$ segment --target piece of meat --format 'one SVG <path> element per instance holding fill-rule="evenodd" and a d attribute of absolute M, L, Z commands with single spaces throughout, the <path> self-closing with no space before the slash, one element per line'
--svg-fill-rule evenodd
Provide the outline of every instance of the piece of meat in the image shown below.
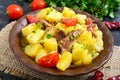
<path fill-rule="evenodd" d="M 45 20 L 40 18 L 38 22 L 41 23 L 45 24 L 46 27 L 52 27 L 54 26 Z"/>
<path fill-rule="evenodd" d="M 96 38 L 97 37 L 94 32 L 94 31 L 96 24 L 89 24 L 91 25 L 87 25 L 87 30 L 92 32 L 92 35 Z"/>
<path fill-rule="evenodd" d="M 71 51 L 71 49 L 74 43 L 77 42 L 77 37 L 81 32 L 81 30 L 75 30 L 71 32 L 65 37 L 59 41 L 61 50 L 62 51 L 66 50 Z M 70 38 L 72 35 L 73 39 Z"/>
<path fill-rule="evenodd" d="M 39 21 L 38 22 L 44 23 L 46 27 L 52 27 L 56 25 L 58 23 L 54 22 L 50 23 L 47 21 L 43 19 L 39 18 Z"/>
<path fill-rule="evenodd" d="M 73 35 L 72 36 L 76 38 L 81 32 L 81 30 L 75 30 L 69 33 L 69 36 Z"/>
<path fill-rule="evenodd" d="M 55 37 L 57 41 L 58 42 L 65 37 L 65 33 L 61 30 L 55 32 Z"/>

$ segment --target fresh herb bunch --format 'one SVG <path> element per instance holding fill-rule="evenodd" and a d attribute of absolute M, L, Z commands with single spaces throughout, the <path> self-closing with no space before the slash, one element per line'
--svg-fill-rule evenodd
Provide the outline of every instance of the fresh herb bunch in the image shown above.
<path fill-rule="evenodd" d="M 93 0 L 95 1 L 91 0 L 45 0 L 48 6 L 53 7 L 66 7 L 64 6 L 68 7 L 81 10 L 85 11 L 95 16 L 100 19 L 102 19 L 106 16 L 113 18 L 114 18 L 115 14 L 115 12 L 119 7 L 120 9 L 120 0 Z"/>

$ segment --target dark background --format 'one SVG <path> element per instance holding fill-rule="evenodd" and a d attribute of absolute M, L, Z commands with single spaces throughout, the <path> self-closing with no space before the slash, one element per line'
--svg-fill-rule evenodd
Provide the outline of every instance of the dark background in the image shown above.
<path fill-rule="evenodd" d="M 27 0 L 0 0 L 0 30 L 7 24 L 13 20 L 10 20 L 6 14 L 6 9 L 9 4 L 13 4 L 14 3 L 19 5 L 23 7 L 24 11 L 24 15 L 25 14 L 31 11 L 30 6 L 30 2 Z M 113 30 L 111 30 L 112 35 L 113 35 L 114 40 L 114 44 L 120 46 L 120 27 L 119 29 Z M 23 79 L 10 75 L 4 73 L 0 71 L 0 79 L 2 77 L 3 80 L 23 80 Z M 106 17 L 104 20 L 107 21 L 116 21 L 120 22 L 120 10 L 118 10 L 117 12 L 116 10 L 116 15 L 114 19 L 111 19 Z"/>

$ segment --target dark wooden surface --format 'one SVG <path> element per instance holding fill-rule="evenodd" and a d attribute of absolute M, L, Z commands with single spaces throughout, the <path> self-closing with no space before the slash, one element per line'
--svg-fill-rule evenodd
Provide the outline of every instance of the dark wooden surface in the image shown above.
<path fill-rule="evenodd" d="M 7 24 L 13 20 L 10 20 L 6 14 L 6 9 L 9 4 L 13 4 L 14 3 L 19 5 L 23 7 L 24 11 L 24 15 L 25 14 L 31 11 L 30 6 L 30 2 L 26 0 L 0 0 L 0 30 Z M 118 30 L 111 30 L 111 32 L 113 36 L 114 40 L 114 44 L 116 45 L 119 45 L 120 47 L 120 29 L 116 29 Z M 2 76 L 2 80 L 22 80 L 24 79 L 18 78 L 18 77 L 6 74 L 1 71 L 0 72 L 0 80 Z M 116 21 L 120 22 L 120 11 L 119 9 L 116 13 L 116 15 L 114 19 L 110 19 L 106 18 L 105 20 L 110 21 Z"/>

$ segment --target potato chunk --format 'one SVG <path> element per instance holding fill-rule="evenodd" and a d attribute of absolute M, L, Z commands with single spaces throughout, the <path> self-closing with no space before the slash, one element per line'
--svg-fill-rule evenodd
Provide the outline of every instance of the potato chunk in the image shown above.
<path fill-rule="evenodd" d="M 22 33 L 24 37 L 25 35 L 25 37 L 30 34 L 33 32 L 31 31 L 34 31 L 36 27 L 36 24 L 34 23 L 30 23 L 32 24 L 29 24 L 23 28 L 22 29 Z"/>
<path fill-rule="evenodd" d="M 38 18 L 41 18 L 46 19 L 46 17 L 49 13 L 50 12 L 54 10 L 53 8 L 44 8 L 46 9 L 42 9 L 37 15 Z"/>
<path fill-rule="evenodd" d="M 79 23 L 81 24 L 85 24 L 87 16 L 86 18 L 86 15 L 78 14 L 73 17 L 77 18 Z"/>
<path fill-rule="evenodd" d="M 73 26 L 66 28 L 65 33 L 65 34 L 69 34 L 70 32 L 74 30 L 74 26 Z"/>
<path fill-rule="evenodd" d="M 60 70 L 64 71 L 70 66 L 72 59 L 72 54 L 70 52 L 66 51 L 62 53 L 61 56 L 60 60 L 58 62 L 56 67 Z"/>
<path fill-rule="evenodd" d="M 39 50 L 42 49 L 42 45 L 38 44 L 34 44 L 36 45 L 27 45 L 24 50 L 26 54 L 32 58 L 35 58 L 36 55 Z"/>
<path fill-rule="evenodd" d="M 103 33 L 100 31 L 98 30 L 94 32 L 98 39 L 102 39 L 103 37 Z"/>
<path fill-rule="evenodd" d="M 67 27 L 65 24 L 59 22 L 59 23 L 56 24 L 55 28 L 56 30 L 60 30 L 65 31 Z"/>
<path fill-rule="evenodd" d="M 72 61 L 73 63 L 83 58 L 84 57 L 88 54 L 88 50 L 83 48 L 85 47 L 81 44 L 77 43 L 75 43 L 72 50 Z"/>
<path fill-rule="evenodd" d="M 57 46 L 58 48 L 57 43 L 57 42 L 55 38 L 46 39 L 48 38 L 44 39 L 44 44 L 43 44 L 45 48 L 48 52 L 53 51 L 57 51 Z"/>
<path fill-rule="evenodd" d="M 73 63 L 75 66 L 81 66 L 83 63 L 82 59 L 79 60 Z"/>
<path fill-rule="evenodd" d="M 60 12 L 56 11 L 52 11 L 46 16 L 46 20 L 48 20 L 50 22 L 57 22 L 61 20 L 62 16 L 62 14 Z"/>
<path fill-rule="evenodd" d="M 89 47 L 94 45 L 95 41 L 95 38 L 93 37 L 91 32 L 89 31 L 84 31 L 80 36 L 78 40 L 78 42 L 83 44 L 86 45 L 87 48 L 89 48 Z"/>
<path fill-rule="evenodd" d="M 96 39 L 96 41 L 94 45 L 96 51 L 99 52 L 104 49 L 103 44 L 103 40 L 101 39 Z"/>
<path fill-rule="evenodd" d="M 72 9 L 65 7 L 64 8 L 62 12 L 63 17 L 66 18 L 73 18 L 76 14 Z"/>
<path fill-rule="evenodd" d="M 38 60 L 42 57 L 47 55 L 47 51 L 44 49 L 40 49 L 37 54 L 35 58 L 35 60 L 38 64 Z"/>
<path fill-rule="evenodd" d="M 80 44 L 76 43 L 75 42 L 72 52 L 72 61 L 74 65 L 78 66 L 90 64 L 92 62 L 92 58 L 93 59 L 91 54 L 88 54 L 88 50 L 84 48 L 84 46 Z"/>
<path fill-rule="evenodd" d="M 35 44 L 40 43 L 41 38 L 44 36 L 45 31 L 38 29 L 36 30 L 32 33 L 27 36 L 26 39 L 29 43 L 30 44 Z"/>
<path fill-rule="evenodd" d="M 91 63 L 92 62 L 92 58 L 91 54 L 89 54 L 84 57 L 83 58 L 83 65 L 87 65 Z"/>

